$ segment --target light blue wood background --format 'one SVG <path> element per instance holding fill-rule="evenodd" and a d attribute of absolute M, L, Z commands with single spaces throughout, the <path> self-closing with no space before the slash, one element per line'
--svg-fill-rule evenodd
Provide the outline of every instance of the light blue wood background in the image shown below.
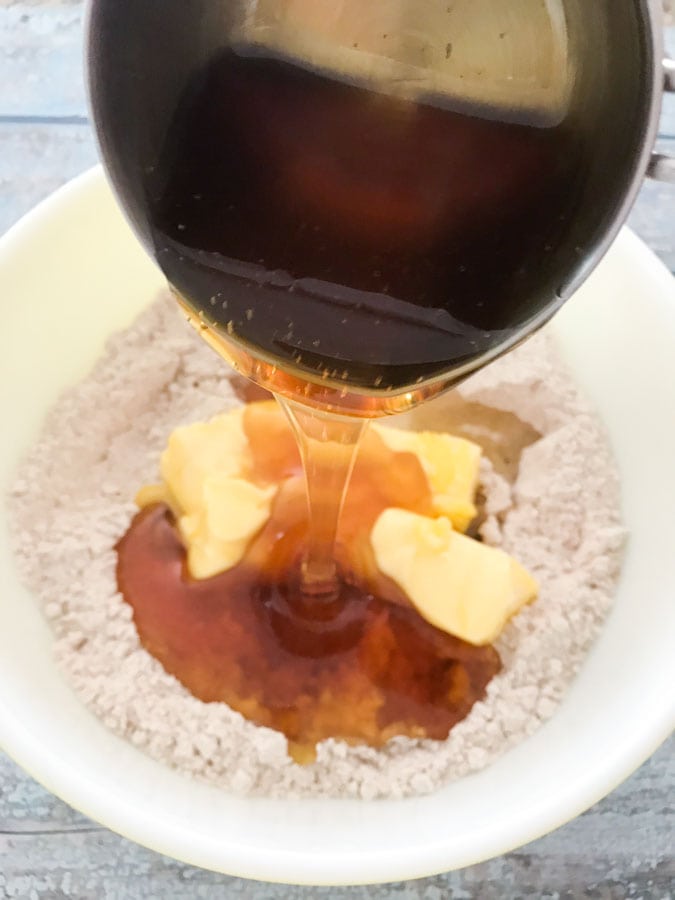
<path fill-rule="evenodd" d="M 489 900 L 596 898 L 600 900 L 673 900 L 675 896 L 675 739 L 671 739 L 638 773 L 599 805 L 553 834 L 504 857 L 459 872 L 415 882 L 366 888 L 318 889 L 270 885 L 233 879 L 185 866 L 137 846 L 91 822 L 48 793 L 0 753 L 0 898 L 28 900 L 151 900 L 189 900 L 203 898 L 254 898 L 258 900 L 364 900 L 442 900 L 446 898 Z M 87 114 L 82 72 L 82 3 L 78 0 L 0 1 L 0 234 L 44 196 L 97 160 Z M 629 223 L 666 263 L 675 271 L 675 187 L 645 184 Z M 666 99 L 659 147 L 675 154 L 675 98 Z M 675 31 L 670 30 L 669 41 L 675 45 Z"/>

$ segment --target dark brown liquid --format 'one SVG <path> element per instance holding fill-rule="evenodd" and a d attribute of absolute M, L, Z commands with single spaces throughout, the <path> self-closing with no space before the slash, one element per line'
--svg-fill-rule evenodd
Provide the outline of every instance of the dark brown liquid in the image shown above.
<path fill-rule="evenodd" d="M 229 46 L 239 4 L 204 0 L 97 0 L 92 4 L 90 75 L 99 137 L 108 169 L 138 232 L 184 300 L 228 341 L 311 380 L 325 378 L 346 389 L 402 390 L 438 375 L 448 379 L 516 341 L 531 323 L 553 313 L 606 234 L 632 178 L 649 111 L 644 72 L 651 70 L 647 33 L 640 28 L 635 0 L 592 5 L 564 1 L 575 80 L 568 114 L 556 128 L 527 124 L 522 110 L 470 110 L 405 102 L 314 74 L 288 62 L 236 54 Z"/>
<path fill-rule="evenodd" d="M 245 412 L 245 428 L 253 454 L 255 480 L 262 484 L 286 479 L 276 497 L 269 522 L 251 544 L 243 561 L 230 571 L 203 581 L 192 580 L 186 570 L 185 553 L 167 507 L 157 506 L 141 512 L 118 545 L 118 584 L 130 606 L 143 645 L 201 701 L 222 701 L 259 724 L 275 728 L 287 736 L 296 759 L 308 762 L 318 741 L 330 737 L 378 746 L 396 734 L 443 739 L 455 723 L 465 717 L 501 665 L 493 647 L 474 647 L 436 629 L 421 618 L 394 584 L 378 572 L 368 536 L 381 510 L 394 505 L 429 515 L 432 506 L 427 480 L 415 455 L 389 451 L 376 434 L 368 434 L 360 452 L 340 524 L 337 555 L 342 575 L 340 594 L 329 603 L 304 600 L 298 585 L 298 562 L 307 534 L 306 498 L 297 448 L 286 419 L 274 404 L 253 404 Z"/>
<path fill-rule="evenodd" d="M 174 287 L 209 322 L 280 363 L 357 386 L 401 388 L 471 362 L 487 353 L 554 297 L 558 286 L 560 241 L 575 194 L 577 148 L 565 129 L 512 125 L 391 98 L 326 79 L 281 61 L 239 57 L 227 50 L 211 60 L 182 96 L 157 167 L 147 183 L 155 255 Z"/>

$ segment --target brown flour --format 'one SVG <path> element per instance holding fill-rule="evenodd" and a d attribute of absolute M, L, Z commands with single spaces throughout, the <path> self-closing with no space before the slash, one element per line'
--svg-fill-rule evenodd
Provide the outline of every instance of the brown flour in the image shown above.
<path fill-rule="evenodd" d="M 510 551 L 541 581 L 540 599 L 510 622 L 497 644 L 505 670 L 490 683 L 487 696 L 443 743 L 393 739 L 384 750 L 353 748 L 331 740 L 320 745 L 317 764 L 300 768 L 287 757 L 284 736 L 250 723 L 224 705 L 198 702 L 140 646 L 129 608 L 116 592 L 114 546 L 135 511 L 132 498 L 138 486 L 156 480 L 159 454 L 172 428 L 237 405 L 224 364 L 189 330 L 169 299 L 161 298 L 126 333 L 115 336 L 89 378 L 65 394 L 49 416 L 40 439 L 21 466 L 11 498 L 20 572 L 42 604 L 54 632 L 56 661 L 81 699 L 107 726 L 162 762 L 235 791 L 288 796 L 310 795 L 392 797 L 429 792 L 441 784 L 481 768 L 533 732 L 554 713 L 609 611 L 619 571 L 624 532 L 620 521 L 618 479 L 603 430 L 575 388 L 546 335 L 539 336 L 466 382 L 457 392 L 407 415 L 412 424 L 444 430 L 453 426 L 484 445 L 492 460 L 482 466 L 486 516 L 480 530 L 486 541 Z"/>

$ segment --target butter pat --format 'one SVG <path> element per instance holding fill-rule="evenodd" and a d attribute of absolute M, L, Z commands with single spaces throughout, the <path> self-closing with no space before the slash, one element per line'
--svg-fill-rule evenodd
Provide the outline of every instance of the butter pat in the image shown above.
<path fill-rule="evenodd" d="M 206 479 L 213 475 L 243 477 L 247 476 L 251 466 L 250 453 L 243 425 L 243 408 L 217 416 L 206 422 L 199 422 L 175 429 L 170 435 L 167 447 L 161 456 L 160 469 L 163 478 L 180 509 L 191 512 L 201 508 L 203 501 L 203 490 Z"/>
<path fill-rule="evenodd" d="M 171 435 L 160 462 L 163 484 L 145 486 L 137 494 L 136 501 L 140 507 L 163 501 L 171 507 L 187 550 L 188 569 L 193 578 L 204 579 L 227 570 L 240 563 L 250 542 L 269 519 L 277 486 L 258 486 L 250 480 L 252 461 L 243 423 L 243 408 L 218 416 L 207 422 L 199 422 L 176 429 Z"/>
<path fill-rule="evenodd" d="M 371 533 L 371 541 L 378 568 L 403 590 L 422 617 L 438 628 L 472 644 L 481 645 L 490 643 L 496 639 L 509 619 L 525 604 L 535 599 L 538 589 L 537 581 L 521 565 L 502 550 L 488 546 L 456 532 L 447 518 L 433 519 L 400 509 L 389 508 L 380 515 Z"/>
<path fill-rule="evenodd" d="M 166 484 L 157 484 L 145 485 L 139 489 L 134 499 L 136 504 L 139 508 L 143 508 L 160 503 L 165 503 L 173 507 L 174 503 Z"/>
<path fill-rule="evenodd" d="M 480 462 L 482 451 L 480 446 L 468 440 L 444 433 L 432 432 L 415 432 L 384 426 L 373 426 L 388 448 L 396 452 L 410 452 L 416 455 L 426 475 L 433 498 L 433 510 L 438 515 L 447 516 L 456 530 L 464 532 L 476 514 L 476 508 L 473 502 L 478 483 Z"/>
<path fill-rule="evenodd" d="M 231 568 L 241 561 L 251 540 L 267 522 L 276 490 L 274 486 L 261 488 L 241 478 L 218 474 L 205 479 L 202 492 L 202 505 L 195 511 L 178 518 L 178 527 L 188 549 L 188 568 L 193 577 L 200 579 L 207 578 Z"/>

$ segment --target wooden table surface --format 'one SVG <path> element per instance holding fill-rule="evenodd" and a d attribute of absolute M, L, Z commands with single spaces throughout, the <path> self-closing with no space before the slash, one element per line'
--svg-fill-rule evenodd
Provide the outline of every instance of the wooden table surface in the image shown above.
<path fill-rule="evenodd" d="M 271 885 L 235 879 L 192 868 L 142 848 L 89 821 L 39 786 L 0 752 L 0 898 L 102 900 L 190 900 L 200 898 L 255 898 L 261 900 L 306 900 L 310 898 L 398 900 L 440 900 L 444 898 L 502 900 L 530 897 L 557 900 L 572 898 L 671 900 L 675 897 L 675 738 L 671 738 L 631 779 L 588 812 L 551 835 L 506 856 L 458 872 L 410 883 L 363 888 L 319 889 Z M 41 198 L 97 160 L 87 116 L 81 69 L 82 37 L 82 3 L 78 0 L 0 0 L 0 234 Z M 631 217 L 630 224 L 670 268 L 675 271 L 675 187 L 646 183 Z M 675 154 L 675 97 L 665 103 L 659 146 Z M 675 30 L 669 29 L 668 42 L 675 51 Z"/>

